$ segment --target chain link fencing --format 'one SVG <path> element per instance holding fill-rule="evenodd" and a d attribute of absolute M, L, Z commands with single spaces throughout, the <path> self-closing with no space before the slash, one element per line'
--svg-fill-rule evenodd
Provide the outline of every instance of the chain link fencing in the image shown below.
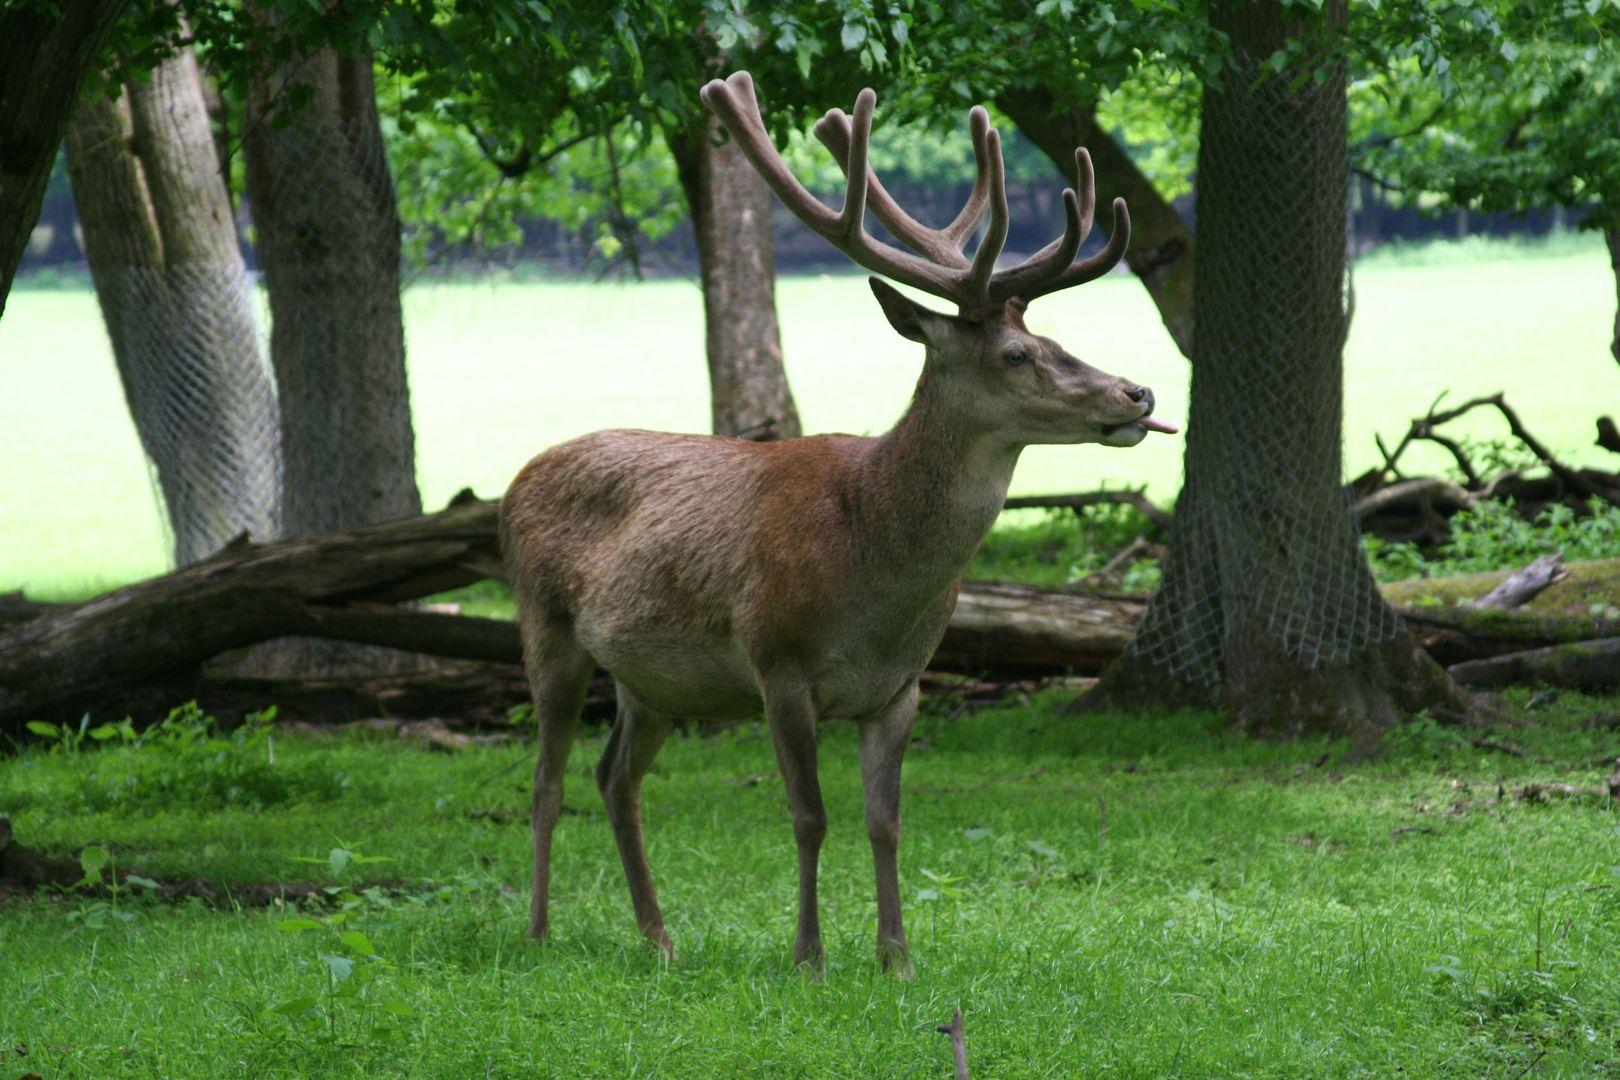
<path fill-rule="evenodd" d="M 1229 678 L 1229 641 L 1240 635 L 1305 670 L 1350 663 L 1365 650 L 1404 632 L 1403 624 L 1372 583 L 1342 467 L 1343 352 L 1353 300 L 1347 269 L 1347 168 L 1345 87 L 1342 70 L 1328 65 L 1323 79 L 1265 70 L 1271 51 L 1239 49 L 1218 88 L 1205 92 L 1198 163 L 1198 243 L 1192 385 L 1183 486 L 1160 587 L 1122 663 L 1186 687 L 1213 689 Z"/>

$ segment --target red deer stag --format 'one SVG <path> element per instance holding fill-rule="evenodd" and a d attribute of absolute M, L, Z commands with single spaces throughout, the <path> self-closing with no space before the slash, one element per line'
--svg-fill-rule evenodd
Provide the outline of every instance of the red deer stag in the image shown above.
<path fill-rule="evenodd" d="M 965 208 L 945 229 L 926 228 L 898 206 L 866 164 L 876 95 L 863 89 L 852 116 L 832 110 L 814 128 L 848 175 L 843 209 L 836 213 L 814 198 L 788 170 L 767 135 L 748 73 L 705 85 L 701 95 L 780 199 L 809 227 L 864 268 L 957 304 L 955 315 L 928 310 L 874 276 L 869 284 L 893 329 L 927 349 L 911 406 L 891 431 L 877 438 L 832 434 L 762 444 L 731 438 L 614 430 L 583 436 L 539 454 L 520 472 L 501 504 L 502 540 L 517 603 L 540 735 L 532 817 L 535 856 L 530 934 L 546 934 L 551 841 L 562 803 L 564 773 L 590 675 L 599 665 L 615 678 L 619 706 L 596 777 L 618 845 L 640 933 L 672 953 L 644 849 L 640 809 L 641 782 L 676 719 L 735 719 L 764 713 L 787 792 L 798 856 L 797 963 L 822 965 L 816 869 L 827 822 L 817 776 L 817 720 L 839 717 L 859 724 L 859 760 L 876 880 L 879 954 L 885 966 L 908 967 L 896 866 L 901 766 L 916 706 L 918 678 L 940 641 L 957 598 L 959 575 L 999 513 L 1019 454 L 1029 444 L 1137 445 L 1149 431 L 1176 431 L 1151 416 L 1155 400 L 1147 388 L 1090 367 L 1022 323 L 1027 301 L 1096 278 L 1115 266 L 1126 249 L 1130 222 L 1122 199 L 1114 203 L 1115 228 L 1104 251 L 1074 262 L 1092 222 L 1095 196 L 1090 158 L 1076 150 L 1080 192 L 1064 191 L 1064 235 L 1016 267 L 994 270 L 1009 224 L 999 137 L 981 107 L 969 114 L 978 176 Z M 862 222 L 866 208 L 915 255 L 869 236 Z M 989 228 L 970 259 L 963 251 L 988 209 Z"/>

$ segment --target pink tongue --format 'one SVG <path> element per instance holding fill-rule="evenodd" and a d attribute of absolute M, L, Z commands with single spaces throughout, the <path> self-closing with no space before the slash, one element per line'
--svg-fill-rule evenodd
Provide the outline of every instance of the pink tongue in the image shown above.
<path fill-rule="evenodd" d="M 1178 426 L 1150 417 L 1143 417 L 1138 422 L 1149 431 L 1155 431 L 1168 434 L 1176 434 L 1179 430 Z"/>

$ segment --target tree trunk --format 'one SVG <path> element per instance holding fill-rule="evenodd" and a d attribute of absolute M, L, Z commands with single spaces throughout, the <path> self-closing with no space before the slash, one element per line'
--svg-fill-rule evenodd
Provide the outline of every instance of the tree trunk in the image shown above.
<path fill-rule="evenodd" d="M 712 391 L 712 422 L 714 433 L 760 440 L 792 438 L 801 435 L 800 421 L 784 370 L 775 302 L 771 193 L 732 140 L 721 140 L 720 122 L 707 114 L 684 129 L 667 133 L 692 220 L 699 256 L 705 311 L 707 353 Z"/>
<path fill-rule="evenodd" d="M 397 519 L 421 512 L 415 477 L 415 446 L 405 364 L 400 294 L 400 221 L 377 113 L 369 57 L 345 58 L 324 50 L 296 59 L 254 81 L 244 139 L 249 196 L 272 317 L 271 356 L 280 396 L 284 476 L 282 535 L 295 536 Z"/>
<path fill-rule="evenodd" d="M 271 310 L 271 357 L 280 399 L 284 478 L 281 513 L 282 536 L 306 535 L 408 517 L 422 509 L 415 478 L 414 434 L 405 363 L 400 287 L 401 225 L 377 112 L 370 57 L 345 57 L 323 50 L 294 58 L 254 79 L 243 136 L 249 198 Z M 392 668 L 401 658 L 347 646 L 290 640 L 260 651 L 252 668 L 255 674 L 301 675 L 334 674 Z"/>
<path fill-rule="evenodd" d="M 131 416 L 156 475 L 173 538 L 176 564 L 184 566 L 212 553 L 244 531 L 261 540 L 275 536 L 280 462 L 275 393 L 260 355 L 252 298 L 209 125 L 197 63 L 189 48 L 157 65 L 148 82 L 129 87 L 121 100 L 82 101 L 74 110 L 67 136 L 71 175 L 91 270 Z"/>
<path fill-rule="evenodd" d="M 1223 87 L 1205 91 L 1197 177 L 1200 251 L 1195 300 L 1197 316 L 1185 474 L 1159 590 L 1125 656 L 1107 672 L 1085 708 L 1110 708 L 1167 703 L 1226 707 L 1236 728 L 1274 735 L 1326 732 L 1369 743 L 1402 713 L 1432 706 L 1463 710 L 1466 697 L 1420 649 L 1376 588 L 1360 547 L 1348 496 L 1341 485 L 1342 349 L 1348 326 L 1344 295 L 1347 164 L 1345 74 L 1328 47 L 1343 25 L 1346 0 L 1331 0 L 1314 23 L 1286 19 L 1278 0 L 1214 5 L 1211 22 L 1229 36 L 1234 54 Z M 1291 41 L 1303 45 L 1307 58 L 1277 74 L 1261 65 Z"/>
<path fill-rule="evenodd" d="M 58 4 L 7 5 L 0 9 L 0 315 L 4 308 L 19 263 L 33 229 L 74 100 L 97 59 L 107 34 L 128 0 L 65 0 Z"/>
<path fill-rule="evenodd" d="M 1125 197 L 1131 213 L 1132 237 L 1125 261 L 1148 291 L 1168 332 L 1184 355 L 1192 356 L 1194 256 L 1194 233 L 1133 162 L 1125 148 L 1099 126 L 1091 109 L 1064 105 L 1046 89 L 1012 90 L 997 97 L 996 105 L 1074 183 L 1074 148 L 1085 145 L 1093 160 L 1099 205 L 1109 205 L 1115 197 Z"/>
<path fill-rule="evenodd" d="M 1617 306 L 1611 343 L 1611 354 L 1620 363 L 1620 222 L 1610 221 L 1604 228 L 1604 234 L 1611 260 L 1611 267 L 1616 281 Z"/>

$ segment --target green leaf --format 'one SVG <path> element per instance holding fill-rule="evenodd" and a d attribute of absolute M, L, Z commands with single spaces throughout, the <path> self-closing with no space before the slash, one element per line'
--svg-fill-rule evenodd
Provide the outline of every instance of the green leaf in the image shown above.
<path fill-rule="evenodd" d="M 863 24 L 850 22 L 844 24 L 840 37 L 841 43 L 846 51 L 854 51 L 860 48 L 867 40 L 867 29 Z"/>
<path fill-rule="evenodd" d="M 403 1018 L 411 1018 L 417 1015 L 416 1010 L 401 998 L 392 997 L 383 1001 L 380 1007 L 385 1011 Z"/>
<path fill-rule="evenodd" d="M 97 741 L 105 741 L 119 735 L 119 729 L 116 725 L 110 724 L 102 724 L 88 730 L 88 734 L 91 738 Z"/>
<path fill-rule="evenodd" d="M 84 872 L 84 876 L 80 884 L 97 884 L 101 882 L 101 872 L 110 860 L 110 853 L 106 847 L 98 845 L 92 845 L 85 848 L 80 852 L 79 861 Z"/>
<path fill-rule="evenodd" d="M 328 864 L 334 876 L 340 876 L 347 870 L 353 860 L 352 852 L 340 847 L 336 847 L 330 850 L 328 858 Z"/>
<path fill-rule="evenodd" d="M 303 996 L 289 999 L 272 1006 L 265 1012 L 269 1014 L 286 1015 L 305 1012 L 316 1009 L 319 1003 L 315 997 Z"/>
<path fill-rule="evenodd" d="M 355 961 L 350 958 L 334 954 L 322 953 L 320 958 L 335 979 L 340 983 L 345 981 L 353 974 L 355 967 Z"/>
<path fill-rule="evenodd" d="M 937 901 L 943 898 L 943 893 L 939 890 L 931 887 L 918 890 L 916 895 L 916 899 L 921 902 L 932 902 Z"/>
<path fill-rule="evenodd" d="M 60 733 L 59 728 L 55 725 L 41 721 L 28 721 L 26 726 L 29 731 L 44 738 L 57 738 Z"/>
<path fill-rule="evenodd" d="M 1037 840 L 1030 840 L 1027 845 L 1029 850 L 1035 854 L 1048 859 L 1057 859 L 1061 856 L 1057 850 L 1046 844 Z"/>
<path fill-rule="evenodd" d="M 152 879 L 138 875 L 129 874 L 124 878 L 124 882 L 129 885 L 151 890 L 160 888 L 160 883 Z"/>
<path fill-rule="evenodd" d="M 984 827 L 972 827 L 964 830 L 964 836 L 971 841 L 977 841 L 985 839 L 992 835 L 992 830 Z"/>
<path fill-rule="evenodd" d="M 322 925 L 320 922 L 306 918 L 293 918 L 279 921 L 275 925 L 275 929 L 282 932 L 295 933 L 321 929 Z"/>
<path fill-rule="evenodd" d="M 375 950 L 369 939 L 364 933 L 354 930 L 350 930 L 339 933 L 339 939 L 342 943 L 363 956 L 375 955 Z"/>

